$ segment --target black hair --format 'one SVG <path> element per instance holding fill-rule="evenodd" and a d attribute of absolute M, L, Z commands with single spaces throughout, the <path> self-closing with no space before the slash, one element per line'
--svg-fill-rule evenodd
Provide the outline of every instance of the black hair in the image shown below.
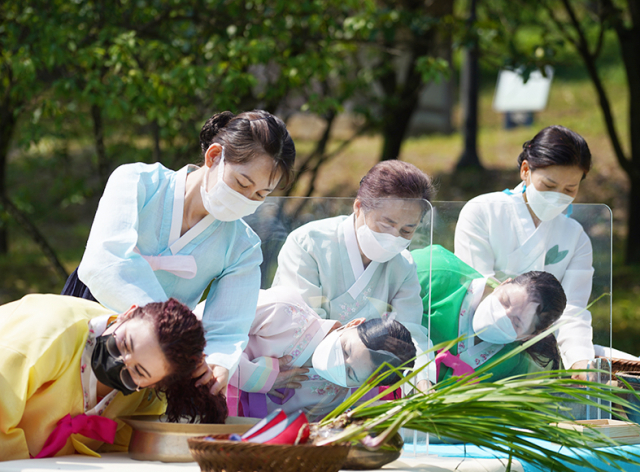
<path fill-rule="evenodd" d="M 566 306 L 566 296 L 562 286 L 555 276 L 547 272 L 541 271 L 531 271 L 515 277 L 511 283 L 515 283 L 525 287 L 527 291 L 529 300 L 538 304 L 535 320 L 533 336 L 548 328 L 560 318 Z M 540 366 L 547 367 L 551 362 L 553 370 L 559 368 L 560 356 L 555 336 L 551 334 L 526 350 L 526 351 Z"/>
<path fill-rule="evenodd" d="M 269 179 L 273 180 L 279 172 L 283 186 L 288 187 L 292 181 L 294 164 L 296 152 L 294 143 L 283 121 L 275 116 L 263 110 L 255 110 L 235 115 L 228 111 L 216 114 L 207 120 L 200 133 L 200 146 L 204 154 L 212 144 L 218 143 L 225 148 L 225 161 L 240 164 L 245 163 L 260 155 L 267 155 L 273 159 L 274 165 Z"/>
<path fill-rule="evenodd" d="M 574 131 L 559 125 L 553 125 L 543 129 L 536 134 L 533 139 L 523 144 L 523 150 L 517 159 L 519 168 L 526 159 L 532 172 L 537 169 L 554 165 L 565 166 L 578 166 L 583 172 L 583 180 L 591 167 L 591 154 L 588 146 L 584 138 Z"/>
<path fill-rule="evenodd" d="M 416 349 L 413 343 L 411 335 L 407 328 L 400 323 L 394 320 L 385 320 L 377 318 L 368 320 L 357 326 L 357 332 L 364 345 L 369 349 L 375 351 L 386 351 L 396 356 L 400 361 L 389 359 L 388 363 L 396 367 L 403 364 L 408 368 L 413 367 L 416 354 Z M 391 385 L 401 379 L 395 373 L 386 378 L 380 383 L 383 385 Z"/>

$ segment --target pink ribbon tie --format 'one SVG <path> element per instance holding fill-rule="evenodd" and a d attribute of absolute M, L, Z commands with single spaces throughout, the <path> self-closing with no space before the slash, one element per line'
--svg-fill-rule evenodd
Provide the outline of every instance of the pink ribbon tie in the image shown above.
<path fill-rule="evenodd" d="M 436 370 L 436 378 L 439 378 L 441 363 L 452 369 L 452 376 L 461 376 L 473 374 L 475 371 L 471 366 L 459 358 L 459 355 L 453 355 L 452 352 L 440 350 L 435 358 Z"/>
<path fill-rule="evenodd" d="M 69 413 L 59 421 L 56 427 L 47 439 L 41 451 L 35 458 L 41 458 L 52 457 L 64 447 L 71 434 L 79 434 L 88 438 L 112 444 L 114 443 L 117 428 L 117 424 L 114 420 L 97 415 L 89 415 L 81 414 L 72 418 Z"/>

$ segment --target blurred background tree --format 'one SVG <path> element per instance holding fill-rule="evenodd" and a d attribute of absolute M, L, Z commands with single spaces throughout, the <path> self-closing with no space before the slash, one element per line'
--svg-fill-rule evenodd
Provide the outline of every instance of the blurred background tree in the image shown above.
<path fill-rule="evenodd" d="M 497 72 L 504 68 L 522 68 L 525 74 L 550 63 L 557 69 L 549 110 L 539 118 L 544 125 L 560 122 L 586 136 L 595 156 L 594 170 L 581 191 L 581 201 L 604 202 L 614 207 L 614 239 L 616 246 L 626 240 L 626 262 L 640 263 L 639 165 L 638 72 L 638 4 L 632 0 L 546 0 L 539 2 L 496 0 L 477 0 L 477 18 L 469 23 L 472 0 L 300 0 L 195 0 L 73 0 L 6 0 L 0 3 L 0 236 L 1 303 L 31 292 L 59 292 L 68 273 L 78 265 L 105 181 L 114 168 L 125 162 L 160 162 L 173 169 L 200 160 L 198 136 L 201 125 L 213 112 L 264 108 L 286 119 L 298 149 L 295 184 L 283 194 L 302 196 L 353 196 L 363 172 L 380 160 L 399 158 L 412 162 L 437 178 L 440 188 L 438 199 L 465 199 L 517 183 L 515 164 L 520 144 L 536 132 L 530 129 L 503 131 L 500 117 L 489 109 Z M 477 42 L 479 55 L 477 133 L 483 171 L 455 172 L 456 159 L 463 154 L 463 136 L 451 129 L 460 122 L 460 104 L 448 101 L 448 124 L 441 133 L 419 136 L 412 130 L 425 90 L 433 90 L 435 81 L 455 89 L 464 61 L 460 50 Z M 636 268 L 622 268 L 622 251 L 616 250 L 616 278 L 621 294 L 622 332 L 640 318 L 634 299 L 640 301 Z M 605 120 L 593 120 L 593 96 Z M 611 151 L 622 172 L 603 158 Z M 596 87 L 588 90 L 581 85 L 587 80 Z M 600 136 L 608 136 L 610 144 L 601 142 Z"/>

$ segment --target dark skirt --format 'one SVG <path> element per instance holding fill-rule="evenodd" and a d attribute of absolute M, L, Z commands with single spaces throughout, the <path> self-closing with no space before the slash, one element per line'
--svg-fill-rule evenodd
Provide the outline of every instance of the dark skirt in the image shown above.
<path fill-rule="evenodd" d="M 90 291 L 88 287 L 78 278 L 77 267 L 67 280 L 61 294 L 89 300 L 93 301 L 97 301 Z"/>

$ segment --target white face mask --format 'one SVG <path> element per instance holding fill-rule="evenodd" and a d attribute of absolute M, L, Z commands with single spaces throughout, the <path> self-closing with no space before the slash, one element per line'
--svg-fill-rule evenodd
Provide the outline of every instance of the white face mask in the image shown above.
<path fill-rule="evenodd" d="M 319 343 L 312 356 L 312 365 L 317 374 L 329 381 L 337 385 L 344 387 L 348 387 L 345 361 L 340 336 L 343 328 L 338 328 L 330 333 Z"/>
<path fill-rule="evenodd" d="M 375 232 L 370 229 L 366 222 L 357 229 L 357 238 L 361 249 L 365 256 L 370 260 L 382 263 L 386 262 L 390 260 L 408 247 L 411 241 L 402 237 L 384 233 Z"/>
<path fill-rule="evenodd" d="M 474 314 L 472 322 L 473 329 L 477 336 L 484 341 L 495 344 L 507 344 L 513 342 L 517 339 L 517 334 L 510 319 L 508 317 L 505 309 L 496 296 L 490 294 L 479 304 Z"/>
<path fill-rule="evenodd" d="M 554 218 L 563 212 L 572 202 L 574 198 L 563 193 L 548 191 L 541 192 L 536 189 L 532 182 L 526 186 L 526 191 L 527 201 L 531 209 L 538 218 L 542 221 L 548 221 Z"/>
<path fill-rule="evenodd" d="M 223 180 L 224 172 L 224 147 L 221 152 L 221 157 L 218 169 L 217 181 L 211 190 L 207 193 L 208 181 L 208 177 L 210 173 L 210 169 L 206 170 L 202 185 L 200 189 L 204 207 L 212 216 L 218 220 L 227 222 L 237 220 L 254 213 L 263 202 L 249 199 L 243 195 L 229 187 Z"/>

